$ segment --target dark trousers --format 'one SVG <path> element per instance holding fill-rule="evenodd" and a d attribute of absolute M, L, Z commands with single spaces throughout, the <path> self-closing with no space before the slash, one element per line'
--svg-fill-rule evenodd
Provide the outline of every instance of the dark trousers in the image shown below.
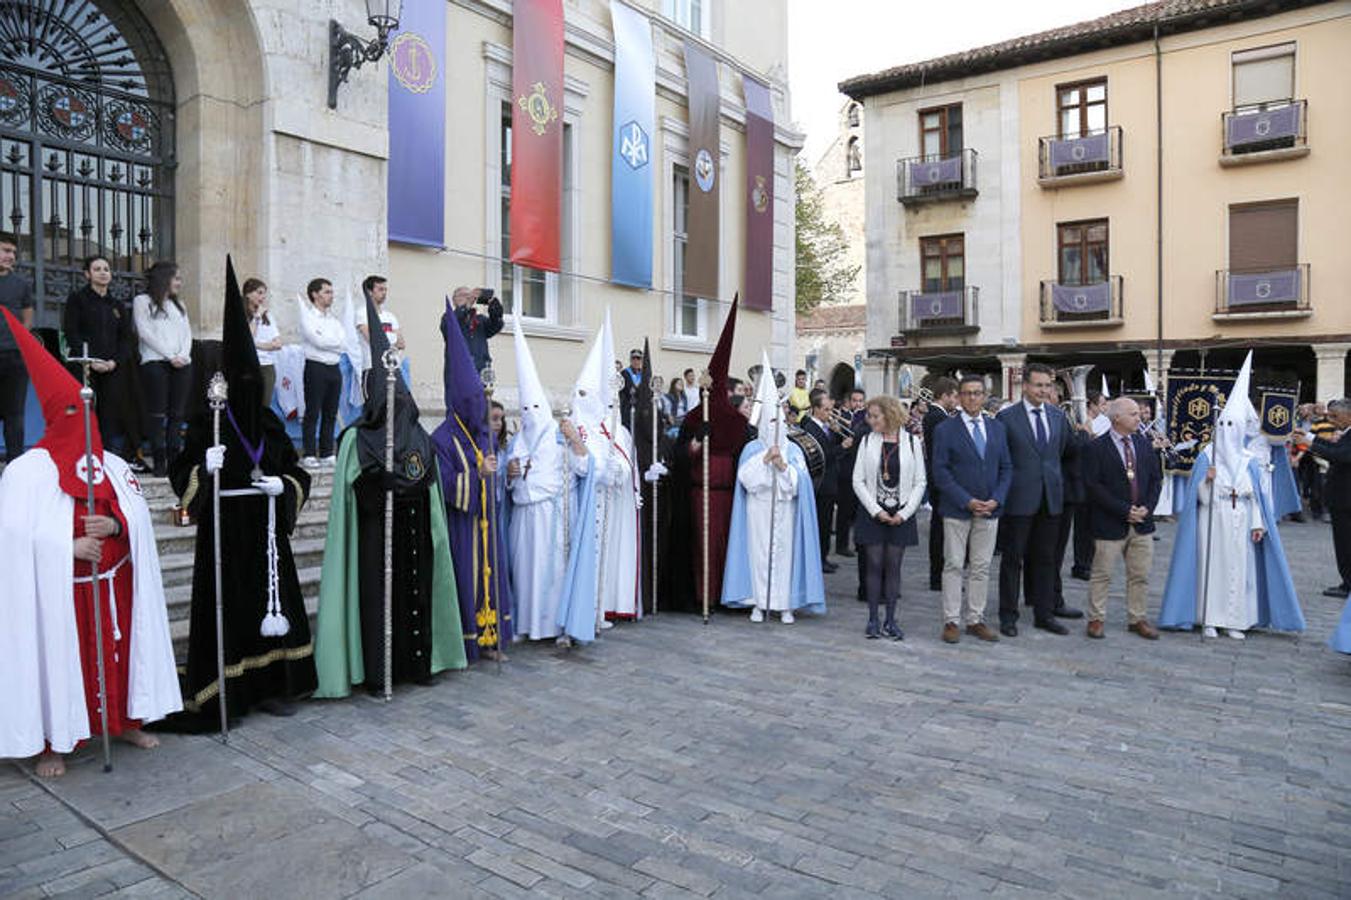
<path fill-rule="evenodd" d="M 192 369 L 190 365 L 176 368 L 166 361 L 158 360 L 142 363 L 141 368 L 142 380 L 141 384 L 144 402 L 145 434 L 150 443 L 157 470 L 173 460 L 181 446 L 181 433 L 186 402 L 192 383 Z"/>
<path fill-rule="evenodd" d="M 825 561 L 831 549 L 831 540 L 834 530 L 832 517 L 837 503 L 837 495 L 832 492 L 828 494 L 822 493 L 816 496 L 819 541 L 821 559 Z"/>
<path fill-rule="evenodd" d="M 1089 574 L 1092 568 L 1095 546 L 1091 532 L 1090 519 L 1091 513 L 1089 503 L 1066 504 L 1073 509 L 1073 569 L 1081 574 Z M 1069 517 L 1067 508 L 1062 517 Z M 1063 550 L 1059 556 L 1063 560 Z"/>
<path fill-rule="evenodd" d="M 854 493 L 851 484 L 847 486 L 842 485 L 836 501 L 835 547 L 838 554 L 850 548 L 850 539 L 858 505 L 857 497 Z"/>
<path fill-rule="evenodd" d="M 1061 516 L 1051 515 L 1044 509 L 1031 516 L 1004 515 L 1000 522 L 1003 539 L 999 577 L 1000 619 L 1001 625 L 1015 624 L 1020 616 L 1018 602 L 1023 580 L 1023 565 L 1028 567 L 1028 586 L 1035 619 L 1039 623 L 1052 621 L 1055 607 L 1054 586 L 1055 551 L 1059 533 Z"/>
<path fill-rule="evenodd" d="M 866 598 L 868 604 L 870 621 L 877 622 L 880 606 L 884 606 L 888 623 L 894 622 L 901 589 L 901 570 L 905 545 L 898 544 L 869 544 L 861 547 L 862 555 L 860 570 L 863 574 Z"/>
<path fill-rule="evenodd" d="M 1308 500 L 1310 512 L 1317 518 L 1322 516 L 1325 508 L 1323 484 L 1324 480 L 1324 475 L 1312 454 L 1307 453 L 1301 458 L 1298 469 L 1301 493 Z"/>
<path fill-rule="evenodd" d="M 1351 588 L 1351 509 L 1343 509 L 1333 508 L 1331 512 L 1331 524 L 1337 569 L 1339 573 L 1341 586 Z"/>
<path fill-rule="evenodd" d="M 18 350 L 10 351 L 0 351 L 0 419 L 2 419 L 7 461 L 13 461 L 25 451 L 25 437 L 24 420 L 28 381 L 27 369 Z"/>
<path fill-rule="evenodd" d="M 1080 508 L 1087 508 L 1086 504 L 1072 504 L 1066 503 L 1059 519 L 1059 526 L 1057 532 L 1052 588 L 1055 609 L 1064 605 L 1063 584 L 1063 565 L 1066 552 L 1068 548 L 1072 531 L 1074 532 L 1077 545 L 1077 537 L 1080 531 L 1075 514 Z M 1032 570 L 1029 565 L 1024 572 L 1024 603 L 1031 606 L 1032 589 L 1030 583 L 1030 574 Z"/>
<path fill-rule="evenodd" d="M 930 499 L 932 509 L 929 526 L 928 543 L 929 565 L 929 581 L 930 587 L 941 586 L 941 578 L 944 565 L 944 519 L 937 510 L 937 499 L 931 490 Z"/>
<path fill-rule="evenodd" d="M 305 414 L 302 423 L 302 439 L 305 456 L 330 457 L 334 452 L 334 436 L 337 414 L 342 386 L 342 376 L 338 365 L 323 364 L 313 360 L 306 360 L 304 371 Z M 316 427 L 318 434 L 316 442 Z"/>

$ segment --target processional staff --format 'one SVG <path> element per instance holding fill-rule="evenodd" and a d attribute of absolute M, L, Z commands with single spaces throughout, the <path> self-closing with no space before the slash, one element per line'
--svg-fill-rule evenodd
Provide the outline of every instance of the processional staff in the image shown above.
<path fill-rule="evenodd" d="M 221 494 L 221 472 L 219 467 L 212 475 L 213 572 L 215 596 L 214 609 L 220 728 L 222 742 L 229 743 L 225 656 L 223 630 L 223 595 L 220 498 Z M 208 404 L 212 411 L 212 447 L 221 446 L 221 414 L 228 402 L 228 384 L 223 373 L 217 370 L 210 379 L 207 391 Z"/>
<path fill-rule="evenodd" d="M 384 533 L 384 570 L 383 649 L 384 675 L 383 698 L 388 703 L 392 698 L 393 666 L 392 642 L 393 620 L 393 529 L 394 507 L 394 422 L 396 395 L 396 383 L 399 360 L 397 351 L 391 347 L 384 352 L 382 359 L 386 372 L 385 434 L 386 440 L 385 466 L 387 479 L 386 487 Z"/>
<path fill-rule="evenodd" d="M 494 628 L 495 672 L 500 676 L 502 657 L 501 641 L 502 627 L 501 617 L 497 612 L 501 602 L 499 567 L 496 501 L 498 480 L 498 473 L 494 468 L 490 488 L 487 492 L 488 519 L 484 526 L 488 547 L 486 562 L 489 572 L 492 589 L 486 598 L 488 626 Z M 492 399 L 495 388 L 495 372 L 490 365 L 481 370 L 480 375 L 486 400 L 485 417 L 488 433 L 488 448 L 483 454 L 483 459 L 490 451 L 495 457 L 497 450 L 497 438 L 492 429 Z M 482 480 L 482 468 L 480 464 L 480 477 Z M 494 607 L 494 597 L 498 605 Z"/>
<path fill-rule="evenodd" d="M 710 396 L 712 381 L 709 371 L 705 370 L 701 375 L 699 381 L 702 416 L 701 466 L 702 470 L 702 537 L 703 541 L 702 554 L 702 616 L 704 624 L 709 622 L 710 562 L 709 531 L 710 499 L 710 488 L 709 441 L 711 433 L 710 416 Z"/>

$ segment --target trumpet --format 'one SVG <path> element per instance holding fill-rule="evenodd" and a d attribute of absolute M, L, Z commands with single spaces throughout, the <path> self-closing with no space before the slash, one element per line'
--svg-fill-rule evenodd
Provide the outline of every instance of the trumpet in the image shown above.
<path fill-rule="evenodd" d="M 827 422 L 827 428 L 842 438 L 854 436 L 853 427 L 853 417 L 850 412 L 836 407 L 830 411 Z"/>

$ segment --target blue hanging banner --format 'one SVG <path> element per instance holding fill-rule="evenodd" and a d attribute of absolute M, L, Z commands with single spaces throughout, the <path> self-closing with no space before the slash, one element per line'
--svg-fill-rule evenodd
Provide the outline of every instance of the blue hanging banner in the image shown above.
<path fill-rule="evenodd" d="M 645 15 L 617 0 L 610 0 L 615 42 L 612 183 L 612 282 L 648 289 L 652 286 L 653 201 L 652 137 L 655 125 L 654 59 L 651 22 Z"/>
<path fill-rule="evenodd" d="M 438 247 L 444 247 L 444 206 L 446 103 L 444 66 L 447 4 L 441 0 L 416 0 L 405 4 L 398 31 L 392 37 L 389 51 L 388 112 L 389 139 L 387 223 L 390 241 Z"/>

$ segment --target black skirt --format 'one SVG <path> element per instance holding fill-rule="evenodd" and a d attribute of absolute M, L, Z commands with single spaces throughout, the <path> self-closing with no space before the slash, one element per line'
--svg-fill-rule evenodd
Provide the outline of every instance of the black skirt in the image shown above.
<path fill-rule="evenodd" d="M 918 544 L 918 531 L 916 521 L 913 516 L 898 525 L 885 525 L 873 518 L 860 504 L 855 517 L 855 542 L 861 546 L 875 545 L 912 546 Z"/>

